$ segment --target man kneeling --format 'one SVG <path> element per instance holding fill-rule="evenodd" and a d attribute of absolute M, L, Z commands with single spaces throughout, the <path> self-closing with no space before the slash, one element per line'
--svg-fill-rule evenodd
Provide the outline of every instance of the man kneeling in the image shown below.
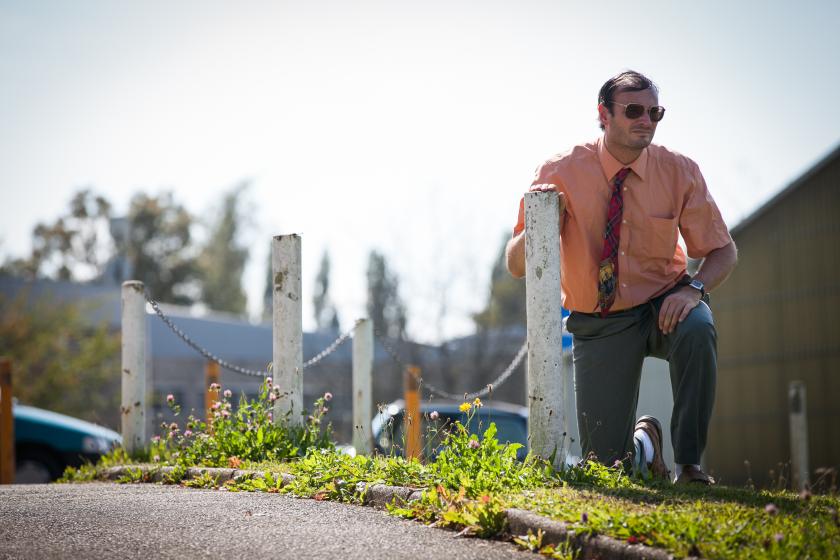
<path fill-rule="evenodd" d="M 714 401 L 716 372 L 716 333 L 707 293 L 723 283 L 737 264 L 737 250 L 697 165 L 687 157 L 650 142 L 666 110 L 658 104 L 658 89 L 647 77 L 629 70 L 609 79 L 600 90 L 597 109 L 603 136 L 549 159 L 539 167 L 530 190 L 554 190 L 559 192 L 563 306 L 571 311 L 566 327 L 573 336 L 576 401 L 583 454 L 594 453 L 605 465 L 631 457 L 639 473 L 667 479 L 669 472 L 662 458 L 662 430 L 659 422 L 648 415 L 635 420 L 642 366 L 646 355 L 668 360 L 674 401 L 671 426 L 676 482 L 715 483 L 700 467 Z M 507 266 L 512 275 L 521 278 L 525 273 L 524 200 L 512 238 L 506 248 Z M 686 275 L 686 254 L 677 242 L 680 233 L 685 241 L 688 256 L 704 260 L 695 276 Z"/>

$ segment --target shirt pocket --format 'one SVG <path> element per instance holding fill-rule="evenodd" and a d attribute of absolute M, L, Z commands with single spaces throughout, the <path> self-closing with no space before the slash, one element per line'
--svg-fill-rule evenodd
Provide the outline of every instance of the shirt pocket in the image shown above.
<path fill-rule="evenodd" d="M 647 216 L 645 229 L 642 235 L 643 245 L 638 252 L 643 258 L 642 269 L 652 271 L 664 271 L 674 256 L 678 237 L 677 224 L 677 218 L 666 218 Z"/>

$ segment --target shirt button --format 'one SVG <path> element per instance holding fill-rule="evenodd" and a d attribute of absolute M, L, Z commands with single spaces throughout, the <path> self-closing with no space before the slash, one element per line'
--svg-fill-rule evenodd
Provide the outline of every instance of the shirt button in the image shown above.
<path fill-rule="evenodd" d="M 626 191 L 629 189 L 626 187 L 624 187 L 623 190 Z"/>
<path fill-rule="evenodd" d="M 621 286 L 625 288 L 627 287 L 627 284 L 626 283 L 622 283 Z"/>
<path fill-rule="evenodd" d="M 622 221 L 623 224 L 626 224 L 627 222 L 626 218 L 625 220 L 624 218 Z"/>
<path fill-rule="evenodd" d="M 625 253 L 624 251 L 621 251 L 621 254 L 622 256 L 626 254 Z"/>

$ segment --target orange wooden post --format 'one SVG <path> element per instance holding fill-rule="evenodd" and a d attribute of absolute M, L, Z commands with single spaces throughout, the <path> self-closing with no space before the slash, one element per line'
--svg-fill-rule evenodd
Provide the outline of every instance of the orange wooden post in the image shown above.
<path fill-rule="evenodd" d="M 420 377 L 420 368 L 416 366 L 408 366 L 405 371 L 404 376 L 404 392 L 405 404 L 404 431 L 406 435 L 406 458 L 420 458 L 421 452 L 421 426 L 419 381 Z"/>
<path fill-rule="evenodd" d="M 213 403 L 218 401 L 219 392 L 211 390 L 211 385 L 216 384 L 220 384 L 220 369 L 218 363 L 210 361 L 207 361 L 205 369 L 205 385 L 206 389 L 205 396 L 205 408 L 207 416 L 207 423 L 209 427 L 212 423 L 213 417 Z"/>
<path fill-rule="evenodd" d="M 9 358 L 0 358 L 0 484 L 13 484 L 15 474 L 14 437 L 14 424 L 12 406 L 12 364 Z"/>

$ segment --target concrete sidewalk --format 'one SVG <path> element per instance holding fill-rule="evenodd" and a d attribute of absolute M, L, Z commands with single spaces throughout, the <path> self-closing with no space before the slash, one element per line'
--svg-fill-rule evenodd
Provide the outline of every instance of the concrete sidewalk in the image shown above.
<path fill-rule="evenodd" d="M 472 538 L 458 538 L 455 532 L 431 528 L 417 522 L 396 518 L 377 509 L 332 502 L 293 498 L 283 494 L 249 493 L 190 489 L 172 485 L 89 483 L 83 484 L 0 486 L 0 559 L 37 558 L 117 558 L 124 559 L 173 558 L 318 559 L 339 558 L 353 560 L 387 559 L 488 560 L 515 559 L 534 560 L 535 556 L 510 543 Z"/>

